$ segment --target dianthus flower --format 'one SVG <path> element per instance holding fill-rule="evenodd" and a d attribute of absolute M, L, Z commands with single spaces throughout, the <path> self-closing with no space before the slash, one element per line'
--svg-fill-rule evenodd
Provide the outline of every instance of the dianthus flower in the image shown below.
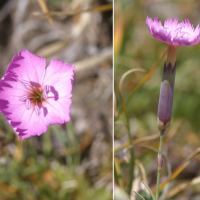
<path fill-rule="evenodd" d="M 185 46 L 194 45 L 198 43 L 200 39 L 200 32 L 199 23 L 194 31 L 193 25 L 190 24 L 189 20 L 182 21 L 180 24 L 176 18 L 173 22 L 173 18 L 165 20 L 164 27 L 157 17 L 153 20 L 147 16 L 146 23 L 151 33 L 155 38 L 164 42 L 168 45 L 168 50 L 167 59 L 164 65 L 162 78 L 158 108 L 158 128 L 160 132 L 160 144 L 158 152 L 157 163 L 157 177 L 156 196 L 156 200 L 160 199 L 159 198 L 159 189 L 160 173 L 162 166 L 163 161 L 162 156 L 162 150 L 164 134 L 170 125 L 172 112 L 173 103 L 174 87 L 175 82 L 176 64 L 176 53 L 179 46 Z"/>
<path fill-rule="evenodd" d="M 163 27 L 161 21 L 158 20 L 158 17 L 155 18 L 154 21 L 150 18 L 148 17 L 147 16 L 146 23 L 152 35 L 157 39 L 169 44 L 176 46 L 185 46 L 194 45 L 198 43 L 200 38 L 200 32 L 199 23 L 197 26 L 194 31 L 193 24 L 192 26 L 188 19 L 180 23 L 179 24 L 177 19 L 176 18 L 173 22 L 173 17 L 170 18 L 165 21 L 164 25 Z"/>
<path fill-rule="evenodd" d="M 38 135 L 38 136 L 46 132 L 49 125 L 65 123 L 70 121 L 70 109 L 72 101 L 71 99 L 75 68 L 69 64 L 56 60 L 52 60 L 46 69 L 46 59 L 33 54 L 27 50 L 21 50 L 18 55 L 13 57 L 12 61 L 9 65 L 5 75 L 0 82 L 0 109 L 18 136 L 19 139 L 23 139 Z"/>
<path fill-rule="evenodd" d="M 176 65 L 176 56 L 177 50 L 179 46 L 185 46 L 194 45 L 198 43 L 200 39 L 200 30 L 199 25 L 194 29 L 188 19 L 179 23 L 177 19 L 173 20 L 173 16 L 165 21 L 164 25 L 163 27 L 161 21 L 159 21 L 158 17 L 153 20 L 147 16 L 146 23 L 151 33 L 155 38 L 164 42 L 168 45 L 168 50 L 167 59 L 164 66 L 160 94 L 158 110 L 158 128 L 163 134 L 170 125 L 172 111 L 173 101 L 173 96 L 175 79 Z"/>

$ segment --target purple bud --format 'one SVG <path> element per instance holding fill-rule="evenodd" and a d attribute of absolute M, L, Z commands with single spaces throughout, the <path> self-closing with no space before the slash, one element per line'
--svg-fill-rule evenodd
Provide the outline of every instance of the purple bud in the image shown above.
<path fill-rule="evenodd" d="M 158 109 L 158 129 L 162 132 L 160 133 L 164 133 L 169 126 L 170 124 L 172 112 L 173 102 L 174 84 L 175 80 L 176 64 L 175 65 L 173 68 L 170 62 L 167 67 L 165 62 L 163 71 L 163 75 L 162 80 L 160 92 L 159 102 Z"/>

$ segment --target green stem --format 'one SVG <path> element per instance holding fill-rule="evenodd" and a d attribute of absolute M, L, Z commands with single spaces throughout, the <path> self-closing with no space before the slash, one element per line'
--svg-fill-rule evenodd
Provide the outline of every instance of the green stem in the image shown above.
<path fill-rule="evenodd" d="M 121 99 L 122 101 L 122 103 L 126 118 L 127 123 L 127 127 L 128 131 L 129 142 L 131 146 L 130 151 L 130 157 L 131 155 L 130 162 L 129 178 L 128 193 L 130 194 L 131 192 L 133 179 L 134 177 L 134 171 L 135 165 L 134 167 L 135 161 L 134 145 L 133 143 L 131 134 L 130 129 L 130 124 L 129 117 L 126 106 L 123 100 L 123 98 Z"/>
<path fill-rule="evenodd" d="M 121 171 L 119 163 L 118 164 L 115 158 L 114 161 L 114 168 L 115 182 L 116 183 L 121 187 L 119 188 L 124 188 L 123 181 L 122 180 Z"/>
<path fill-rule="evenodd" d="M 128 133 L 129 141 L 131 146 L 130 151 L 131 158 L 130 161 L 129 179 L 128 191 L 129 195 L 131 192 L 133 179 L 134 177 L 134 170 L 135 158 L 134 147 L 131 135 L 130 128 L 130 122 L 128 113 L 127 108 L 125 103 L 121 92 L 121 88 L 119 86 L 119 93 L 122 104 L 122 107 L 124 111 L 126 118 Z"/>
<path fill-rule="evenodd" d="M 131 134 L 130 129 L 130 122 L 128 113 L 126 105 L 120 92 L 120 96 L 122 103 L 122 104 L 125 114 L 127 123 L 127 127 L 128 131 L 129 142 L 131 146 L 130 151 L 130 157 L 131 155 L 130 163 L 129 178 L 128 193 L 130 194 L 131 192 L 133 179 L 134 177 L 134 171 L 135 165 L 134 167 L 135 161 L 134 145 L 133 143 Z"/>
<path fill-rule="evenodd" d="M 130 145 L 132 146 L 130 150 L 131 157 L 130 164 L 130 170 L 129 174 L 130 172 L 129 186 L 128 191 L 130 195 L 131 192 L 133 179 L 134 177 L 134 164 L 135 160 L 134 147 L 132 139 L 130 132 L 130 128 L 127 129 L 129 129 L 128 132 Z"/>
<path fill-rule="evenodd" d="M 162 166 L 162 160 L 161 162 L 162 158 L 162 150 L 163 146 L 164 134 L 161 134 L 160 137 L 160 141 L 158 153 L 158 159 L 157 164 L 158 162 L 157 173 L 157 179 L 156 194 L 156 200 L 160 199 L 159 198 L 159 190 L 160 178 L 160 174 Z"/>

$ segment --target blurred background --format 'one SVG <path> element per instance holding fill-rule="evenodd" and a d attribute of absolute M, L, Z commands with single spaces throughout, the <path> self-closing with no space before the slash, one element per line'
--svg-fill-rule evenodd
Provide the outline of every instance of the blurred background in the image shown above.
<path fill-rule="evenodd" d="M 104 200 L 111 199 L 112 193 L 112 123 L 113 119 L 112 114 L 112 98 L 113 94 L 112 81 L 113 70 L 112 65 L 112 54 L 113 50 L 112 45 L 112 0 L 26 0 L 0 0 L 0 75 L 3 76 L 8 65 L 11 61 L 13 56 L 23 49 L 27 49 L 33 53 L 46 58 L 48 64 L 52 58 L 60 60 L 67 63 L 73 64 L 76 68 L 71 111 L 71 123 L 52 126 L 48 128 L 48 132 L 39 137 L 33 137 L 25 140 L 19 141 L 11 127 L 5 119 L 3 115 L 0 116 L 0 200 L 39 200 L 61 200 L 65 199 L 70 200 Z"/>
<path fill-rule="evenodd" d="M 114 89 L 116 97 L 115 122 L 114 131 L 115 129 L 115 160 L 119 177 L 115 176 L 116 188 L 116 200 L 120 189 L 122 189 L 121 195 L 124 194 L 123 199 L 137 199 L 134 193 L 123 193 L 128 190 L 129 174 L 129 153 L 131 146 L 127 143 L 129 140 L 127 132 L 125 116 L 119 94 L 119 83 L 122 76 L 131 69 L 146 70 L 144 73 L 140 71 L 129 73 L 124 79 L 122 86 L 122 94 L 125 101 L 141 80 L 144 80 L 144 84 L 135 91 L 128 104 L 126 104 L 129 117 L 131 135 L 133 138 L 135 156 L 138 160 L 135 166 L 135 177 L 132 183 L 133 185 L 132 190 L 144 195 L 149 200 L 140 181 L 145 181 L 153 191 L 155 189 L 157 168 L 156 159 L 157 155 L 155 151 L 158 147 L 159 143 L 159 135 L 157 127 L 157 111 L 162 73 L 166 55 L 156 69 L 155 65 L 167 50 L 167 45 L 152 36 L 146 24 L 146 20 L 147 16 L 152 18 L 159 17 L 163 24 L 166 19 L 171 17 L 178 18 L 179 21 L 189 19 L 195 29 L 200 20 L 200 2 L 196 0 L 166 0 L 129 0 L 125 1 L 119 0 L 115 0 L 114 17 L 114 49 L 115 53 L 114 62 Z M 174 101 L 171 126 L 168 132 L 166 133 L 163 153 L 167 156 L 168 161 L 164 161 L 163 167 L 161 173 L 161 183 L 170 177 L 170 168 L 172 173 L 177 169 L 179 169 L 178 173 L 174 175 L 172 180 L 169 185 L 164 199 L 183 200 L 199 200 L 200 192 L 200 156 L 198 147 L 200 146 L 200 43 L 194 46 L 179 47 L 177 53 L 177 66 L 174 96 Z M 181 163 L 192 153 L 196 156 L 190 158 L 185 166 L 181 169 Z M 149 79 L 142 79 L 146 75 L 150 75 Z M 155 71 L 149 71 L 154 67 Z"/>

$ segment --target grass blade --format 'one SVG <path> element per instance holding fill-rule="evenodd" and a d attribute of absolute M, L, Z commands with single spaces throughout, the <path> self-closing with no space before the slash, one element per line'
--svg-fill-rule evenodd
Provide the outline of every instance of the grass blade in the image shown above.
<path fill-rule="evenodd" d="M 151 190 L 145 182 L 143 182 L 143 183 L 148 190 L 151 195 L 152 199 L 155 200 L 155 196 L 153 194 Z"/>
<path fill-rule="evenodd" d="M 139 199 L 145 200 L 140 194 L 134 191 L 133 192 L 141 198 Z"/>

